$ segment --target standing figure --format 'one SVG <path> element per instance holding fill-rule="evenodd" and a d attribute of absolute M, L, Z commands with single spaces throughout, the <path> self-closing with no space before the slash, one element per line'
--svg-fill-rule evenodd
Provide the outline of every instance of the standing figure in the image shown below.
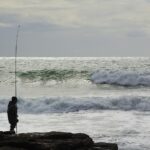
<path fill-rule="evenodd" d="M 16 132 L 14 130 L 17 125 L 18 120 L 17 109 L 17 97 L 12 97 L 12 100 L 9 102 L 7 112 L 8 116 L 8 120 L 10 124 L 10 131 L 12 132 Z"/>

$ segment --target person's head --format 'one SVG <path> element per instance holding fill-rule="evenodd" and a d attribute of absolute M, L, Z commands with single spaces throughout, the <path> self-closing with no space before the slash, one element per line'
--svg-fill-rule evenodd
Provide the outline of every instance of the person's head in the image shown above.
<path fill-rule="evenodd" d="M 15 103 L 17 103 L 17 97 L 13 96 L 12 98 L 12 102 Z"/>

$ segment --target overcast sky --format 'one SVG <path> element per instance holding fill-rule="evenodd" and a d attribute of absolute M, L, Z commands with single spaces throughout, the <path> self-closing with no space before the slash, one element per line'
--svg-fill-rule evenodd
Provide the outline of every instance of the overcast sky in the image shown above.
<path fill-rule="evenodd" d="M 20 24 L 21 28 L 19 36 L 18 47 L 18 55 L 21 56 L 92 56 L 150 56 L 150 0 L 0 0 L 0 56 L 13 56 L 14 54 L 15 40 L 17 25 Z"/>

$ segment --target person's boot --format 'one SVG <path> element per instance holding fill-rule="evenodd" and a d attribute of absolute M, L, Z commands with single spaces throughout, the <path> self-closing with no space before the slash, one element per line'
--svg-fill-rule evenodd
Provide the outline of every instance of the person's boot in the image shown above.
<path fill-rule="evenodd" d="M 11 127 L 10 129 L 10 133 L 13 134 L 15 134 L 15 132 L 14 128 Z"/>

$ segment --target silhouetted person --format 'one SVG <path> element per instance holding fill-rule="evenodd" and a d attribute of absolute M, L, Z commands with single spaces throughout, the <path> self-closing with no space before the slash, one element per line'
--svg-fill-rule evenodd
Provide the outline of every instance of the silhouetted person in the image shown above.
<path fill-rule="evenodd" d="M 9 102 L 8 107 L 7 113 L 8 115 L 8 120 L 10 124 L 10 131 L 16 132 L 14 130 L 16 126 L 18 121 L 17 108 L 17 97 L 12 97 L 12 100 Z"/>

